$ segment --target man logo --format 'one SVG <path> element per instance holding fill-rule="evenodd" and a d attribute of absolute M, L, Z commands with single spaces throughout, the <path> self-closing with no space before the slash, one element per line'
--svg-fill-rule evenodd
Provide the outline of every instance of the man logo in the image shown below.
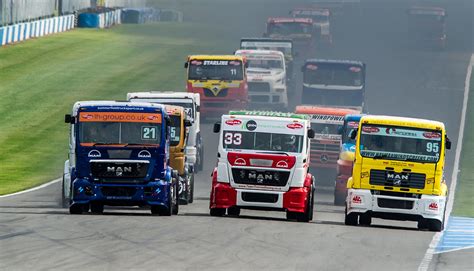
<path fill-rule="evenodd" d="M 400 186 L 402 183 L 402 181 L 409 181 L 409 176 L 405 174 L 395 173 L 387 173 L 387 177 L 386 177 L 388 181 L 392 181 L 394 186 Z"/>
<path fill-rule="evenodd" d="M 131 173 L 132 171 L 132 167 L 107 167 L 107 172 L 110 173 L 115 173 L 115 176 L 119 177 L 123 176 L 124 173 Z"/>

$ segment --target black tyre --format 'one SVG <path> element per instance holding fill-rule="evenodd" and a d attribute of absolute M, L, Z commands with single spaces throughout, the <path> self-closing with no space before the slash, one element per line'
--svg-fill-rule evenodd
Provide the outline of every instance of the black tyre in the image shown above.
<path fill-rule="evenodd" d="M 427 219 L 427 225 L 429 230 L 435 232 L 439 232 L 443 230 L 444 226 L 444 221 L 442 221 L 434 219 Z"/>
<path fill-rule="evenodd" d="M 312 220 L 313 218 L 314 198 L 314 189 L 312 185 L 311 185 L 308 199 L 307 204 L 306 212 L 302 213 L 296 213 L 296 220 L 299 222 L 308 222 Z"/>
<path fill-rule="evenodd" d="M 100 203 L 91 203 L 90 210 L 91 208 L 91 213 L 98 214 L 102 214 L 104 210 L 104 205 Z"/>
<path fill-rule="evenodd" d="M 289 220 L 296 220 L 297 218 L 297 214 L 298 213 L 294 212 L 287 211 L 286 214 L 286 219 Z"/>
<path fill-rule="evenodd" d="M 187 205 L 188 203 L 188 189 L 189 189 L 187 180 L 185 178 L 181 177 L 180 176 L 178 180 L 179 192 L 179 204 L 182 205 Z"/>
<path fill-rule="evenodd" d="M 347 214 L 347 208 L 346 206 L 345 215 L 345 225 L 356 226 L 357 226 L 358 222 L 358 218 L 359 218 L 358 214 L 354 213 Z"/>
<path fill-rule="evenodd" d="M 190 181 L 189 192 L 188 203 L 193 203 L 194 199 L 194 184 L 195 186 L 194 182 L 195 177 L 194 179 L 194 174 L 192 174 L 191 177 Z"/>
<path fill-rule="evenodd" d="M 64 177 L 62 181 L 62 185 L 61 189 L 62 187 L 61 193 L 62 197 L 61 198 L 61 206 L 64 208 L 68 208 L 70 204 L 70 198 L 66 196 L 64 190 L 65 192 L 65 186 L 64 181 L 65 183 Z"/>
<path fill-rule="evenodd" d="M 234 206 L 229 208 L 228 207 L 227 212 L 228 216 L 232 216 L 236 217 L 240 215 L 240 211 L 241 211 L 239 207 Z"/>
<path fill-rule="evenodd" d="M 70 214 L 82 214 L 84 211 L 84 206 L 81 204 L 73 204 L 69 206 L 69 210 Z"/>
<path fill-rule="evenodd" d="M 418 230 L 424 230 L 428 229 L 428 223 L 426 219 L 422 218 L 419 220 L 418 221 L 417 226 Z"/>
<path fill-rule="evenodd" d="M 372 217 L 368 214 L 361 214 L 359 217 L 359 224 L 365 226 L 369 226 L 371 225 Z"/>
<path fill-rule="evenodd" d="M 173 186 L 174 191 L 173 189 L 172 195 L 174 195 L 173 199 L 171 203 L 172 209 L 172 213 L 173 215 L 177 215 L 179 212 L 179 200 L 177 190 L 178 192 L 177 183 L 176 181 Z"/>
<path fill-rule="evenodd" d="M 210 211 L 210 215 L 212 216 L 221 217 L 225 215 L 226 209 L 224 208 L 211 208 Z"/>

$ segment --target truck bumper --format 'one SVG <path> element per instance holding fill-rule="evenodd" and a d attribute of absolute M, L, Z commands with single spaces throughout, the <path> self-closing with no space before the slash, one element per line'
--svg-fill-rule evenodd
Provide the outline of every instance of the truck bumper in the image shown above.
<path fill-rule="evenodd" d="M 75 204 L 88 204 L 91 202 L 97 202 L 106 205 L 131 206 L 142 205 L 160 205 L 168 207 L 168 198 L 170 195 L 171 184 L 165 181 L 156 181 L 143 184 L 102 184 L 92 183 L 87 180 L 81 179 L 76 179 L 73 183 L 72 192 L 73 190 L 72 203 Z"/>
<path fill-rule="evenodd" d="M 288 192 L 259 190 L 239 189 L 232 188 L 229 183 L 213 183 L 211 194 L 210 208 L 227 208 L 236 206 L 245 209 L 269 210 L 280 211 L 300 212 L 302 213 L 306 211 L 308 199 L 309 191 L 310 188 L 305 187 L 297 188 L 290 188 Z"/>
<path fill-rule="evenodd" d="M 379 195 L 373 194 L 370 190 L 362 189 L 348 189 L 348 194 L 346 200 L 347 214 L 352 213 L 368 213 L 372 216 L 386 219 L 401 220 L 409 220 L 416 221 L 422 218 L 443 221 L 446 202 L 446 196 L 423 195 L 419 198 L 415 198 L 392 196 Z"/>

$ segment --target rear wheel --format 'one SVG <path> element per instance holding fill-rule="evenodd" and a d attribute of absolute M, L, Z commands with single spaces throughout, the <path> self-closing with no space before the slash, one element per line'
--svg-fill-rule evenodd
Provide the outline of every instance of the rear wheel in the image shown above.
<path fill-rule="evenodd" d="M 354 213 L 347 214 L 347 208 L 346 206 L 345 215 L 345 225 L 356 226 L 358 223 L 358 214 Z"/>
<path fill-rule="evenodd" d="M 69 210 L 70 214 L 82 214 L 85 210 L 84 211 L 85 207 L 83 204 L 79 204 L 75 203 L 77 204 L 73 204 L 69 206 Z"/>
<path fill-rule="evenodd" d="M 221 217 L 225 215 L 226 209 L 224 208 L 211 208 L 210 211 L 210 215 L 212 216 Z"/>
<path fill-rule="evenodd" d="M 240 208 L 235 206 L 228 208 L 227 211 L 228 216 L 234 216 L 236 217 L 240 215 Z"/>
<path fill-rule="evenodd" d="M 187 205 L 188 203 L 188 188 L 189 190 L 187 179 L 180 176 L 179 178 L 178 176 L 179 197 L 179 204 L 183 205 Z"/>

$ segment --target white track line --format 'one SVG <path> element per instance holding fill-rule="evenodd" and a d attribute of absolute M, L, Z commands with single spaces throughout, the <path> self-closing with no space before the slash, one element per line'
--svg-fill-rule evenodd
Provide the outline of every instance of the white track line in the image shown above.
<path fill-rule="evenodd" d="M 456 149 L 454 164 L 449 191 L 449 197 L 447 202 L 446 211 L 446 221 L 448 221 L 453 207 L 454 198 L 457 181 L 459 170 L 459 164 L 462 147 L 464 132 L 465 123 L 467 108 L 472 70 L 474 63 L 474 54 L 472 54 L 469 64 L 467 68 L 467 73 L 465 82 L 465 86 L 462 109 L 461 117 L 460 126 Z M 427 271 L 429 267 L 437 246 L 442 235 L 442 232 L 439 232 L 434 235 L 432 240 L 427 250 L 423 259 L 418 268 L 418 271 Z"/>
<path fill-rule="evenodd" d="M 61 178 L 59 178 L 54 180 L 53 180 L 49 182 L 33 188 L 26 190 L 10 194 L 0 196 L 0 199 L 19 195 L 31 192 L 36 191 L 49 186 L 58 182 L 61 181 Z"/>

